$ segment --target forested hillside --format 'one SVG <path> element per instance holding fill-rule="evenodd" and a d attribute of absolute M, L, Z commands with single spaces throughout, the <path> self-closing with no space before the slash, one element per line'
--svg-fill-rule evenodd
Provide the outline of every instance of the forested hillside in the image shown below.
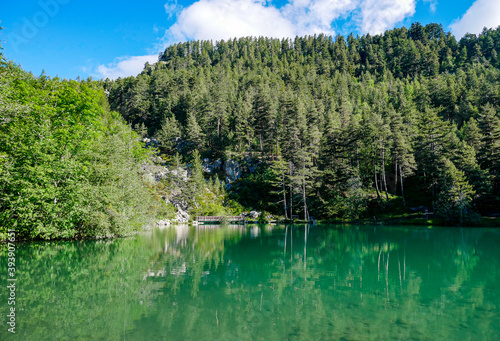
<path fill-rule="evenodd" d="M 36 77 L 4 59 L 0 56 L 0 240 L 5 240 L 9 229 L 15 232 L 16 240 L 29 239 L 59 239 L 116 236 L 125 235 L 142 228 L 148 222 L 153 222 L 156 216 L 166 210 L 164 201 L 155 199 L 154 190 L 143 178 L 140 172 L 140 165 L 149 159 L 150 153 L 144 148 L 139 138 L 116 112 L 111 112 L 102 87 L 95 81 L 72 81 L 52 79 L 44 75 Z"/>
<path fill-rule="evenodd" d="M 147 64 L 139 76 L 105 82 L 111 106 L 140 132 L 160 138 L 163 153 L 171 156 L 178 152 L 187 163 L 195 149 L 211 160 L 241 160 L 245 157 L 261 161 L 258 171 L 245 175 L 231 186 L 230 195 L 246 207 L 264 209 L 288 218 L 293 214 L 326 218 L 357 218 L 367 210 L 371 213 L 389 209 L 392 204 L 429 207 L 450 223 L 473 219 L 474 211 L 483 214 L 499 211 L 500 117 L 500 28 L 483 31 L 479 36 L 467 35 L 459 41 L 436 24 L 424 26 L 414 22 L 410 28 L 398 28 L 377 36 L 347 37 L 309 36 L 292 39 L 244 38 L 216 42 L 192 41 L 169 46 L 154 65 Z"/>

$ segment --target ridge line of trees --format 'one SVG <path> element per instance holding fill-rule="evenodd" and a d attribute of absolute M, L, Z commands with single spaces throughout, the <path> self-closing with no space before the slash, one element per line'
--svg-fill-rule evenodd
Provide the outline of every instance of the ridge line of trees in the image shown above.
<path fill-rule="evenodd" d="M 399 197 L 403 205 L 429 206 L 451 223 L 471 219 L 471 212 L 490 213 L 498 208 L 499 177 L 500 93 L 500 29 L 486 29 L 479 35 L 468 34 L 459 41 L 439 25 L 413 23 L 410 28 L 397 28 L 376 36 L 350 37 L 317 35 L 292 39 L 255 38 L 251 37 L 218 41 L 190 41 L 169 46 L 154 65 L 147 64 L 139 76 L 104 82 L 112 109 L 120 112 L 128 122 L 161 140 L 163 153 L 168 156 L 178 152 L 188 161 L 195 149 L 208 158 L 242 158 L 247 155 L 264 161 L 258 172 L 235 183 L 229 194 L 248 207 L 268 210 L 287 217 L 298 213 L 306 219 L 310 215 L 326 218 L 343 217 L 356 220 L 366 210 L 389 207 L 394 197 Z M 252 200 L 244 186 L 256 186 L 260 189 Z"/>

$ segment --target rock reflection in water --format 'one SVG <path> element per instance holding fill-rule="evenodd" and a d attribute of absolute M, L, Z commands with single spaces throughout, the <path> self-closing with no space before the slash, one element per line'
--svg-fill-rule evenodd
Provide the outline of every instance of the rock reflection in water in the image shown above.
<path fill-rule="evenodd" d="M 500 339 L 499 290 L 500 233 L 496 230 L 480 229 L 343 226 L 200 225 L 196 227 L 178 225 L 147 232 L 132 238 L 102 241 L 34 243 L 19 245 L 18 294 L 16 308 L 19 325 L 19 340 L 83 339 L 124 340 L 160 339 L 177 340 L 199 339 L 200 330 L 206 340 L 234 340 L 425 339 Z M 0 273 L 4 276 L 6 258 L 2 256 Z M 0 300 L 7 301 L 5 290 L 0 292 Z M 6 339 L 6 330 L 0 330 L 0 339 Z"/>

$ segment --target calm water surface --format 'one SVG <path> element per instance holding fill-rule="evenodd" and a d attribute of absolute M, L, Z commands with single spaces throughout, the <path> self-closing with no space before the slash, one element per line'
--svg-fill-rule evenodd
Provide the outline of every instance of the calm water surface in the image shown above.
<path fill-rule="evenodd" d="M 156 230 L 126 239 L 101 241 L 60 242 L 19 244 L 17 252 L 16 335 L 7 332 L 6 253 L 2 251 L 0 272 L 3 284 L 0 293 L 1 321 L 0 340 L 338 340 L 500 340 L 500 230 L 486 229 L 362 226 L 302 226 L 180 227 Z"/>

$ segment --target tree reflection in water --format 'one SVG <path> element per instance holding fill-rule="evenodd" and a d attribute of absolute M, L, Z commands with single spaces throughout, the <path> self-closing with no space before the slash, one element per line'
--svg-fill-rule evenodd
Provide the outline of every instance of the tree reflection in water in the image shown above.
<path fill-rule="evenodd" d="M 132 238 L 104 241 L 35 243 L 19 245 L 18 292 L 16 307 L 20 340 L 84 339 L 123 340 L 164 339 L 171 340 L 204 339 L 257 340 L 368 339 L 498 339 L 500 322 L 497 311 L 500 304 L 499 280 L 500 234 L 497 230 L 480 229 L 337 226 L 181 226 L 154 230 Z M 7 301 L 6 291 L 1 291 L 0 300 Z M 1 258 L 2 271 L 6 271 L 5 257 Z M 7 330 L 0 330 L 0 339 L 5 339 Z"/>
<path fill-rule="evenodd" d="M 332 339 L 345 337 L 349 339 L 378 338 L 455 338 L 464 336 L 464 329 L 469 331 L 471 336 L 477 336 L 479 324 L 482 328 L 479 334 L 487 338 L 498 334 L 492 309 L 498 304 L 476 299 L 473 305 L 469 301 L 478 292 L 483 293 L 486 287 L 495 288 L 493 278 L 497 278 L 498 251 L 489 248 L 487 235 L 491 234 L 498 238 L 492 230 L 396 228 L 370 227 L 278 226 L 271 230 L 260 227 L 260 238 L 255 239 L 255 227 L 248 228 L 211 230 L 209 237 L 194 229 L 188 237 L 192 242 L 180 247 L 176 261 L 187 265 L 188 272 L 177 278 L 168 275 L 163 279 L 166 289 L 162 306 L 183 307 L 156 311 L 145 323 L 151 327 L 157 324 L 168 326 L 168 335 L 174 338 L 194 337 L 201 327 L 209 340 L 223 337 L 245 339 Z M 478 270 L 479 254 L 476 250 L 478 243 L 484 244 L 484 252 L 493 253 L 485 265 L 495 274 L 488 278 L 472 276 Z M 175 268 L 174 258 L 160 264 Z"/>

